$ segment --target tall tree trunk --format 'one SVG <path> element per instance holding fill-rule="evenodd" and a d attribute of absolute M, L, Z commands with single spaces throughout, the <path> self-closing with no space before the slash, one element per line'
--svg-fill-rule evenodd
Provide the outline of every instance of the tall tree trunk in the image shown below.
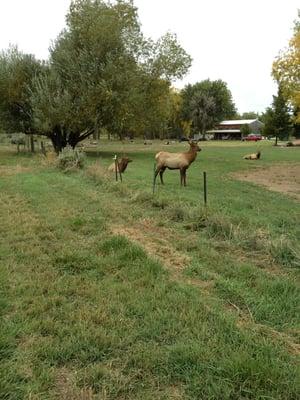
<path fill-rule="evenodd" d="M 34 143 L 34 138 L 32 134 L 30 136 L 30 150 L 33 154 L 35 152 Z"/>
<path fill-rule="evenodd" d="M 203 130 L 202 137 L 205 141 L 206 137 L 206 125 L 207 124 L 203 123 Z"/>
<path fill-rule="evenodd" d="M 62 148 L 55 137 L 51 136 L 50 138 L 54 149 L 57 155 L 59 154 L 59 153 L 62 149 Z"/>
<path fill-rule="evenodd" d="M 67 141 L 66 139 L 66 146 L 67 144 L 69 145 L 74 149 L 79 141 L 79 138 L 80 134 L 72 133 L 71 134 L 70 133 Z"/>
<path fill-rule="evenodd" d="M 53 145 L 54 149 L 57 154 L 62 151 L 63 148 L 66 147 L 67 143 L 66 139 L 63 136 L 61 132 L 56 132 L 49 136 Z"/>

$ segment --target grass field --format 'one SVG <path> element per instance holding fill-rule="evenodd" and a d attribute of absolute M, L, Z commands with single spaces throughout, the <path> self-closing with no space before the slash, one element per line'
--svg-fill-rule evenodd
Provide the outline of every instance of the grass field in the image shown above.
<path fill-rule="evenodd" d="M 187 172 L 187 188 L 180 188 L 178 171 L 166 171 L 164 187 L 157 182 L 155 197 L 152 193 L 153 161 L 156 150 L 181 151 L 187 147 L 185 143 L 166 146 L 161 141 L 148 146 L 138 143 L 103 142 L 100 147 L 87 149 L 86 168 L 77 172 L 63 173 L 39 155 L 17 153 L 12 147 L 0 146 L 0 313 L 0 399 L 65 399 L 69 400 L 114 399 L 203 399 L 207 400 L 268 399 L 296 400 L 300 398 L 300 376 L 299 372 L 300 304 L 299 278 L 300 260 L 300 202 L 292 195 L 270 191 L 265 187 L 236 179 L 236 173 L 266 170 L 276 164 L 286 171 L 292 166 L 299 174 L 294 176 L 294 193 L 299 193 L 297 182 L 300 171 L 300 148 L 275 148 L 269 143 L 261 143 L 262 159 L 257 162 L 243 160 L 241 156 L 256 150 L 257 144 L 222 142 L 204 142 L 203 150 Z M 103 173 L 114 153 L 124 153 L 133 158 L 121 184 Z M 208 177 L 208 205 L 204 208 L 202 173 L 205 169 Z"/>

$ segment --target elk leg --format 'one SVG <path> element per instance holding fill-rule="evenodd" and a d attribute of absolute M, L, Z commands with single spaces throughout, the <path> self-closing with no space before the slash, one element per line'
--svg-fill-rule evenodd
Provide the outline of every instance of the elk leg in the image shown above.
<path fill-rule="evenodd" d="M 180 181 L 182 187 L 183 181 L 183 169 L 180 169 Z"/>
<path fill-rule="evenodd" d="M 163 174 L 166 168 L 162 168 L 159 173 L 160 175 L 161 184 L 164 184 L 163 179 Z"/>
<path fill-rule="evenodd" d="M 184 169 L 183 172 L 184 187 L 185 185 L 186 187 L 186 169 Z"/>
<path fill-rule="evenodd" d="M 155 171 L 154 180 L 154 186 L 156 181 L 157 176 L 160 171 L 160 169 L 158 166 Z"/>

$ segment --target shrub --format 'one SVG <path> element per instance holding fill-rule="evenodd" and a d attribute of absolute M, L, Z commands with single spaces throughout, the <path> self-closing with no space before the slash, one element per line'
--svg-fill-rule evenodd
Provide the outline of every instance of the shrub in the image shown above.
<path fill-rule="evenodd" d="M 58 160 L 58 167 L 64 171 L 68 171 L 76 169 L 83 168 L 84 164 L 84 161 L 85 157 L 83 152 L 77 149 L 73 149 L 72 147 L 68 146 L 67 146 L 59 153 Z"/>
<path fill-rule="evenodd" d="M 21 145 L 25 145 L 25 134 L 21 133 L 14 133 L 16 134 L 12 134 L 10 140 L 11 144 Z"/>
<path fill-rule="evenodd" d="M 11 142 L 11 137 L 12 135 L 7 134 L 0 130 L 0 143 L 2 143 L 7 144 Z"/>

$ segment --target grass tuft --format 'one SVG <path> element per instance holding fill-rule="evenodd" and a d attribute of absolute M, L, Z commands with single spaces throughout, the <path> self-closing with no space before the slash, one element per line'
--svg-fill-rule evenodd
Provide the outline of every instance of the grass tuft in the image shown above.
<path fill-rule="evenodd" d="M 95 182 L 95 183 L 100 184 L 107 184 L 109 181 L 109 175 L 107 169 L 106 169 L 101 165 L 99 161 L 96 162 L 88 166 L 85 170 L 85 174 Z"/>
<path fill-rule="evenodd" d="M 269 245 L 269 252 L 274 262 L 281 265 L 286 266 L 284 267 L 300 268 L 300 253 L 299 244 L 298 246 L 294 243 L 293 243 L 288 239 L 283 236 L 278 239 L 271 241 Z"/>

